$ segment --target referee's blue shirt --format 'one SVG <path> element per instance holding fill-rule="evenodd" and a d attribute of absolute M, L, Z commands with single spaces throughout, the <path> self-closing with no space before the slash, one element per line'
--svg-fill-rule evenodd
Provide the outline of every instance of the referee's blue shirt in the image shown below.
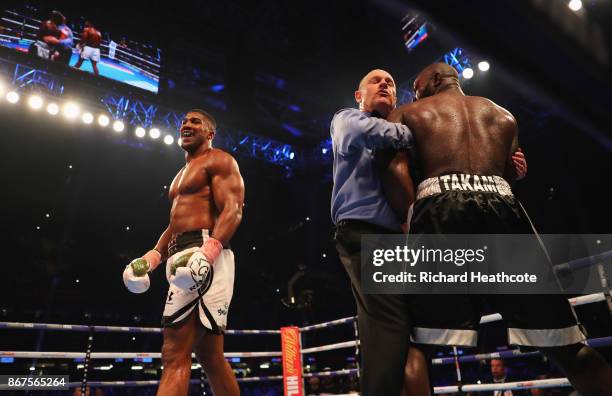
<path fill-rule="evenodd" d="M 413 143 L 413 136 L 408 127 L 398 123 L 390 123 L 383 119 L 375 117 L 370 113 L 351 108 L 347 108 L 339 111 L 335 114 L 331 123 L 331 134 L 334 160 L 333 165 L 333 179 L 334 183 L 331 202 L 331 212 L 332 220 L 336 225 L 339 221 L 349 219 L 360 220 L 387 228 L 387 229 L 400 232 L 400 221 L 387 202 L 383 193 L 380 176 L 374 165 L 374 156 L 377 148 L 409 148 Z"/>

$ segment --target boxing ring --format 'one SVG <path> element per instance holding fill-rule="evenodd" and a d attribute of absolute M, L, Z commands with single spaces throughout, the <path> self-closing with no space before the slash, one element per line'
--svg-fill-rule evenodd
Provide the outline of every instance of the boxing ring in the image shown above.
<path fill-rule="evenodd" d="M 92 360 L 101 359 L 161 359 L 161 352 L 93 352 L 92 347 L 93 334 L 105 332 L 126 333 L 162 333 L 162 328 L 142 327 L 98 326 L 34 323 L 0 322 L 0 329 L 38 330 L 84 332 L 90 333 L 86 351 L 82 352 L 4 351 L 0 351 L 0 357 L 24 359 L 31 358 L 58 359 L 84 359 L 82 381 L 68 383 L 68 388 L 105 387 L 123 387 L 156 386 L 160 381 L 154 380 L 132 381 L 128 380 L 106 381 L 94 381 L 87 377 Z M 524 352 L 514 349 L 490 353 L 460 356 L 454 347 L 454 356 L 431 359 L 434 366 L 455 364 L 459 384 L 450 386 L 434 387 L 435 394 L 458 392 L 476 392 L 500 390 L 519 390 L 535 388 L 566 387 L 572 386 L 566 378 L 536 379 L 527 381 L 502 383 L 466 384 L 461 383 L 460 363 L 476 362 L 498 358 L 518 358 L 539 355 L 539 352 Z M 344 325 L 353 325 L 355 330 L 355 340 L 301 349 L 301 360 L 304 356 L 332 350 L 351 349 L 358 355 L 359 343 L 355 316 L 298 328 L 300 336 L 300 345 L 302 334 L 316 330 Z M 604 292 L 572 298 L 568 300 L 572 306 L 577 306 L 605 301 L 612 303 L 612 293 L 602 293 Z M 260 351 L 256 352 L 225 352 L 226 359 L 237 358 L 270 357 L 275 358 L 283 356 L 281 351 Z M 306 378 L 313 377 L 359 375 L 359 368 L 316 372 L 302 372 L 302 377 Z M 227 330 L 225 334 L 229 336 L 262 336 L 280 336 L 282 330 Z M 237 378 L 238 382 L 283 381 L 283 375 Z M 590 339 L 585 342 L 592 347 L 612 346 L 612 336 Z M 480 323 L 484 324 L 503 320 L 498 313 L 482 316 Z M 204 385 L 205 379 L 202 372 L 201 379 L 192 379 L 190 383 Z"/>

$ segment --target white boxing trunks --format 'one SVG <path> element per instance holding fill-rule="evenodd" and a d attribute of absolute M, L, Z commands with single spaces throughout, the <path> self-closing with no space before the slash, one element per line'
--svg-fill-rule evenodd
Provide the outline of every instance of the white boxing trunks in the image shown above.
<path fill-rule="evenodd" d="M 167 299 L 163 313 L 162 327 L 171 327 L 177 325 L 186 320 L 192 311 L 197 307 L 200 320 L 204 327 L 215 334 L 220 334 L 226 329 L 228 312 L 233 293 L 234 275 L 234 253 L 229 249 L 224 249 L 214 263 L 203 285 L 199 290 L 185 291 L 171 284 L 169 288 Z M 168 251 L 169 257 L 166 264 L 166 276 L 169 281 L 172 263 L 182 255 L 197 251 L 209 236 L 208 230 L 186 232 L 173 236 L 169 244 Z"/>
<path fill-rule="evenodd" d="M 87 60 L 88 59 L 97 62 L 101 61 L 100 60 L 100 50 L 101 49 L 92 47 L 86 46 L 85 45 L 81 51 L 80 57 Z"/>

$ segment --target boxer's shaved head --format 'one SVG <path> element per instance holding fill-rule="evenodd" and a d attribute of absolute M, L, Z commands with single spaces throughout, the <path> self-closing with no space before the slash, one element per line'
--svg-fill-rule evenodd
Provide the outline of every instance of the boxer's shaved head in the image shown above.
<path fill-rule="evenodd" d="M 434 95 L 451 85 L 455 85 L 459 88 L 459 74 L 455 68 L 445 63 L 440 62 L 429 65 L 419 73 L 414 83 L 413 88 L 415 95 L 415 99 L 420 99 Z"/>

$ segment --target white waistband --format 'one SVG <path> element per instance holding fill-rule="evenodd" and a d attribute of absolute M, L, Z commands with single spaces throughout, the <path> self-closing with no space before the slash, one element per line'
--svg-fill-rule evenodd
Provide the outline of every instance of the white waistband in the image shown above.
<path fill-rule="evenodd" d="M 488 176 L 465 174 L 454 173 L 426 179 L 419 184 L 417 190 L 417 200 L 448 191 L 460 191 L 489 192 L 507 196 L 513 196 L 510 186 L 506 180 L 499 176 Z"/>

